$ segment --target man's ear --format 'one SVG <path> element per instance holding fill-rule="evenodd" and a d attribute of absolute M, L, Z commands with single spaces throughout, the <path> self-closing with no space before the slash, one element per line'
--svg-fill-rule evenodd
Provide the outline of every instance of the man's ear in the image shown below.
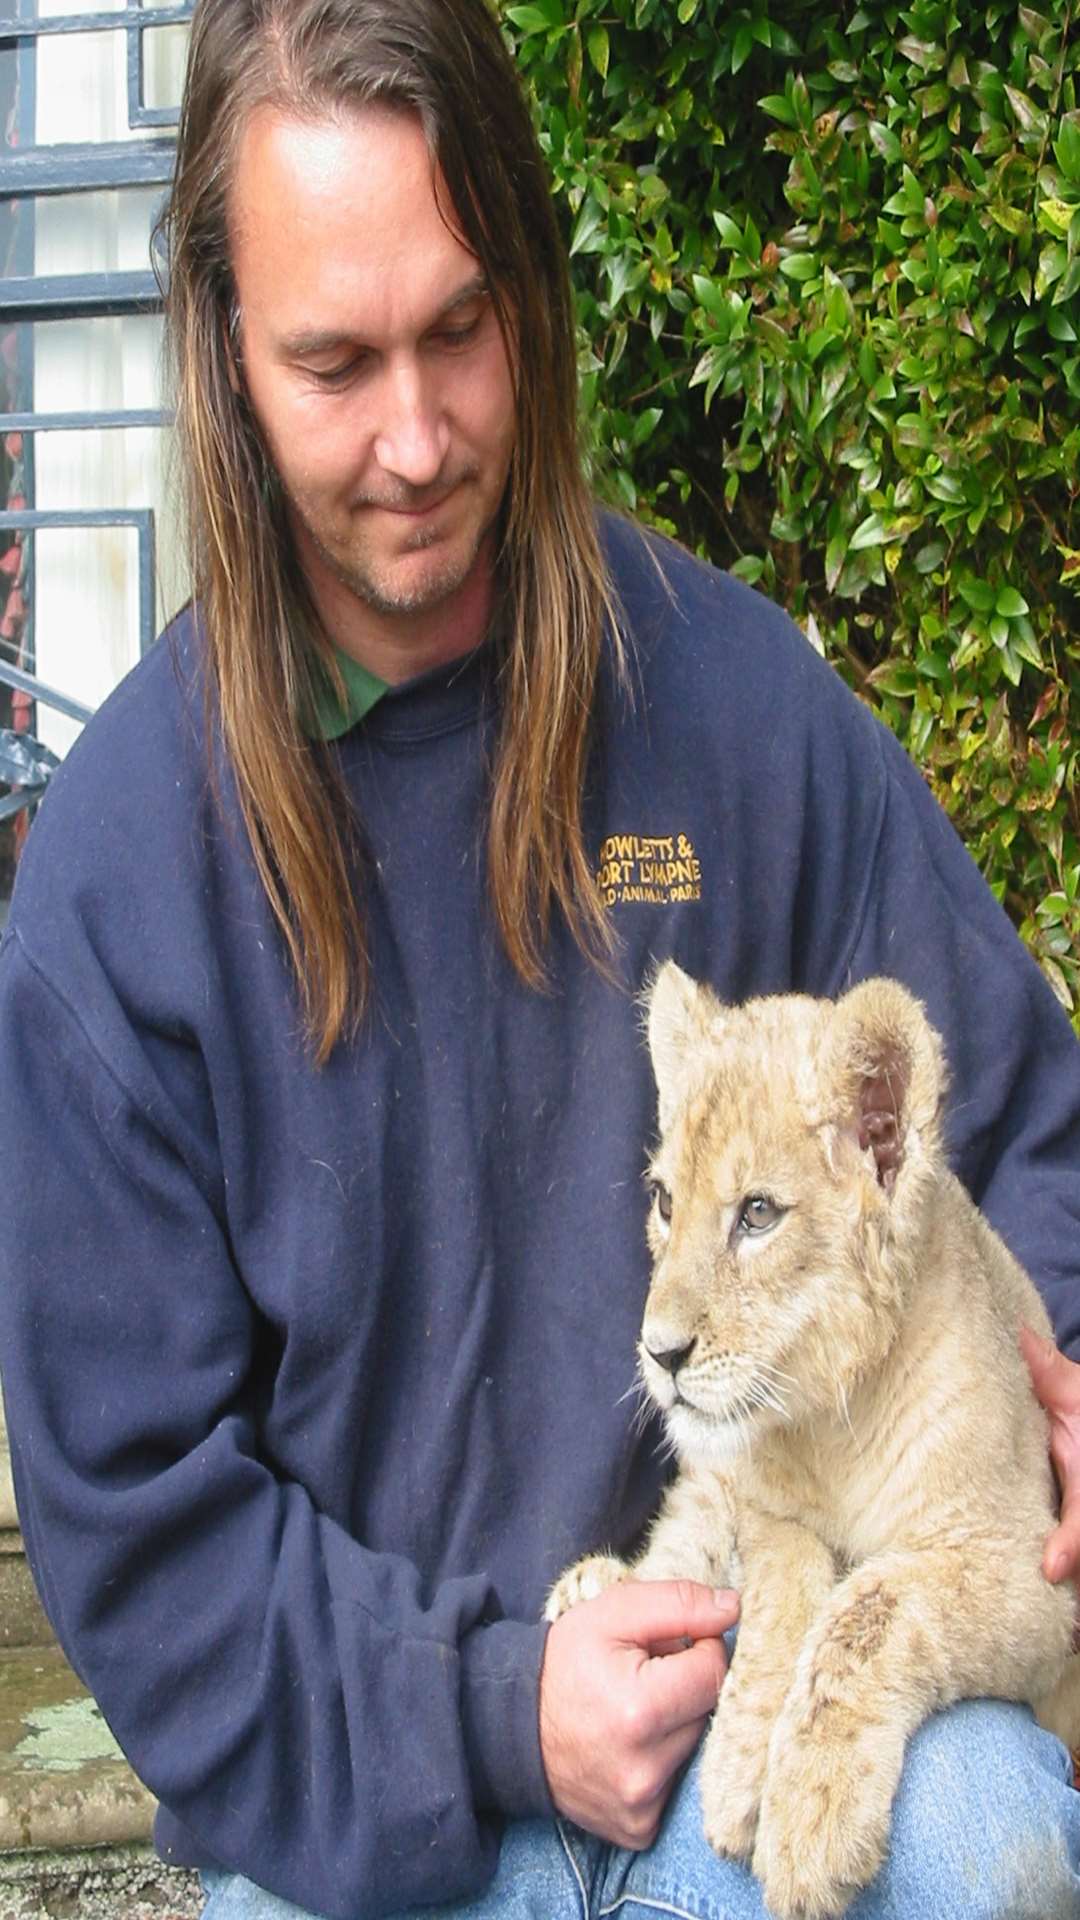
<path fill-rule="evenodd" d="M 671 960 L 662 966 L 645 993 L 649 1050 L 658 1091 L 660 1132 L 666 1131 L 674 1114 L 693 1085 L 703 1076 L 703 1053 L 709 1038 L 716 1035 L 726 1010 L 708 988 L 695 982 Z"/>
<path fill-rule="evenodd" d="M 855 1136 L 861 1153 L 871 1153 L 878 1183 L 890 1195 L 915 1151 L 935 1150 L 939 1144 L 939 1115 L 948 1079 L 942 1045 L 920 1002 L 895 980 L 873 977 L 850 990 L 837 1004 L 826 1043 L 823 1066 L 832 1113 L 843 1130 Z"/>

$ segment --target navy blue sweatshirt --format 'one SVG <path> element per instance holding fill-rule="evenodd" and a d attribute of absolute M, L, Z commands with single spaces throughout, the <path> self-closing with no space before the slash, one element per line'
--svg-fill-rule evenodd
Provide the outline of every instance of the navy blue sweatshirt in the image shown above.
<path fill-rule="evenodd" d="M 957 1169 L 1043 1290 L 1063 1344 L 1080 1346 L 1080 1055 L 1065 1018 L 909 762 L 777 609 L 743 587 L 665 549 L 671 597 L 634 531 L 606 528 L 634 652 L 630 698 L 604 669 L 585 802 L 585 832 L 618 938 L 617 979 L 607 980 L 555 929 L 547 994 L 523 988 L 498 945 L 484 882 L 486 772 L 498 697 L 487 651 L 392 691 L 334 747 L 368 843 L 363 892 L 373 963 L 374 1009 L 360 1036 L 317 1071 L 307 1055 L 285 953 L 251 861 L 226 768 L 218 808 L 208 784 L 197 629 L 186 616 L 112 696 L 59 772 L 32 833 L 0 958 L 0 1110 L 5 1114 L 0 1353 L 26 1547 L 59 1638 L 162 1808 L 157 1837 L 167 1857 L 231 1868 L 335 1920 L 359 1920 L 477 1892 L 492 1872 L 503 1817 L 549 1810 L 536 1726 L 544 1590 L 587 1547 L 630 1548 L 659 1496 L 655 1431 L 636 1432 L 628 1392 L 648 1275 L 641 1173 L 655 1117 L 635 997 L 654 963 L 670 955 L 728 999 L 791 988 L 827 995 L 876 970 L 904 979 L 945 1035 L 954 1080 L 949 1129 Z"/>

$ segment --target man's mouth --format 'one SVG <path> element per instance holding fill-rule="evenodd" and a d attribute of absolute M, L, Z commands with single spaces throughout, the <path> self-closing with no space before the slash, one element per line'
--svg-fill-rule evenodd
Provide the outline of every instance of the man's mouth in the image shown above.
<path fill-rule="evenodd" d="M 450 496 L 447 492 L 433 500 L 419 505 L 405 505 L 377 503 L 379 510 L 398 518 L 413 520 L 424 519 L 439 509 Z"/>
<path fill-rule="evenodd" d="M 446 504 L 472 474 L 467 471 L 440 486 L 438 491 L 426 496 L 412 497 L 396 497 L 360 496 L 355 503 L 356 507 L 363 509 L 373 509 L 404 519 L 423 519 L 437 511 Z"/>

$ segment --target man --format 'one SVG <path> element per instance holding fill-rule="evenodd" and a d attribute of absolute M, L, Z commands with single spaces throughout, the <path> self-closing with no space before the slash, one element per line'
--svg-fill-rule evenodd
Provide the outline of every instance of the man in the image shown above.
<path fill-rule="evenodd" d="M 564 265 L 529 119 L 484 0 L 203 0 L 196 21 L 172 207 L 170 315 L 198 582 L 197 608 L 124 684 L 69 759 L 36 826 L 0 959 L 9 1218 L 0 1311 L 5 1388 L 27 1548 L 59 1636 L 160 1802 L 162 1852 L 203 1869 L 212 1918 L 371 1920 L 445 1903 L 454 1920 L 646 1909 L 762 1920 L 756 1883 L 703 1844 L 689 1760 L 715 1700 L 737 1602 L 691 1585 L 628 1586 L 539 1627 L 545 1586 L 586 1546 L 630 1544 L 657 1501 L 663 1469 L 626 1403 L 647 1276 L 639 1177 L 653 1099 L 632 996 L 668 953 L 731 997 L 893 970 L 920 992 L 950 1044 L 956 1157 L 976 1194 L 1044 1288 L 1062 1341 L 1080 1338 L 1075 1223 L 1080 1104 L 1069 1028 L 903 756 L 773 608 L 624 524 L 596 520 L 576 458 L 573 333 Z M 1063 1750 L 1017 1706 L 970 1702 L 933 1722 L 912 1743 L 888 1864 L 852 1917 L 1080 1913 L 1080 1808 Z M 1041 1356 L 1066 1459 L 1079 1370 Z M 1071 1493 L 1059 1545 L 1074 1568 L 1078 1533 Z"/>

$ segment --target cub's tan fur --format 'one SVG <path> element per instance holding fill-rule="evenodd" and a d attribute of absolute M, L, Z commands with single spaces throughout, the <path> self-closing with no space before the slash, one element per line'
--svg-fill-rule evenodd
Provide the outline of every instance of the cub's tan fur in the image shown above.
<path fill-rule="evenodd" d="M 1028 1700 L 1065 1737 L 1080 1737 L 1072 1590 L 1048 1585 L 1040 1560 L 1055 1508 L 1045 1418 L 1033 1396 L 1016 1339 L 1022 1321 L 1047 1334 L 1047 1317 L 1032 1284 L 947 1168 L 938 1121 L 946 1077 L 940 1044 L 917 1001 L 892 980 L 868 980 L 835 1003 L 788 995 L 729 1008 L 668 963 L 649 995 L 649 1044 L 659 1092 L 660 1135 L 649 1236 L 655 1264 L 639 1348 L 644 1384 L 664 1413 L 681 1467 L 636 1565 L 600 1555 L 577 1565 L 553 1589 L 549 1618 L 616 1579 L 686 1576 L 742 1588 L 739 1647 L 706 1741 L 701 1778 L 706 1835 L 718 1852 L 750 1861 L 779 1920 L 822 1920 L 839 1914 L 882 1864 L 906 1740 L 931 1711 L 966 1695 Z"/>

